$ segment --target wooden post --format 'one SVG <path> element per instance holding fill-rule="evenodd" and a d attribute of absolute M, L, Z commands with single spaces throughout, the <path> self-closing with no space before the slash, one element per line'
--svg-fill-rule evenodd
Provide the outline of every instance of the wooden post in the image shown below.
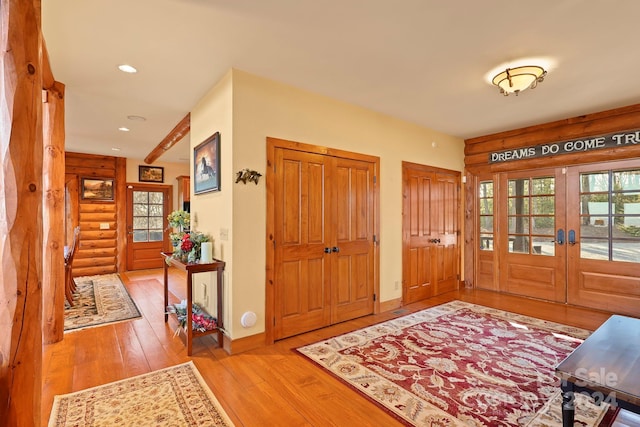
<path fill-rule="evenodd" d="M 52 88 L 46 90 L 46 98 L 43 111 L 43 142 L 44 146 L 43 161 L 43 251 L 43 334 L 44 342 L 48 344 L 63 340 L 64 328 L 65 272 L 64 268 L 65 224 L 65 165 L 64 92 L 65 88 L 63 84 L 55 82 Z"/>
<path fill-rule="evenodd" d="M 117 271 L 121 273 L 127 270 L 127 265 L 127 205 L 126 158 L 117 157 L 116 160 L 115 185 L 116 185 L 115 192 L 117 226 L 117 256 L 116 265 Z"/>
<path fill-rule="evenodd" d="M 40 0 L 2 0 L 0 5 L 0 145 L 0 279 L 0 419 L 6 426 L 41 426 L 42 340 L 42 216 L 42 92 Z"/>

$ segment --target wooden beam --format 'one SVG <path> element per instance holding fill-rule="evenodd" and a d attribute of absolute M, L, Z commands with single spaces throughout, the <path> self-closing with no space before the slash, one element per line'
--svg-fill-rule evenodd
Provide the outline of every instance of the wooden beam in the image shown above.
<path fill-rule="evenodd" d="M 155 161 L 168 150 L 180 141 L 190 130 L 190 113 L 188 113 L 172 130 L 148 155 L 144 160 L 144 163 L 151 164 Z"/>
<path fill-rule="evenodd" d="M 32 427 L 41 425 L 42 347 L 42 167 L 43 163 L 42 106 L 41 14 L 41 0 L 21 1 L 0 1 L 0 123 L 0 183 L 0 211 L 3 215 L 0 220 L 0 298 L 2 305 L 0 312 L 0 403 L 0 418 L 4 425 Z"/>
<path fill-rule="evenodd" d="M 64 328 L 65 277 L 64 262 L 65 230 L 65 170 L 64 85 L 58 82 L 53 83 L 54 90 L 50 89 L 46 91 L 47 95 L 43 110 L 43 142 L 44 146 L 43 159 L 43 228 L 44 232 L 43 241 L 43 334 L 44 342 L 48 344 L 63 340 Z"/>

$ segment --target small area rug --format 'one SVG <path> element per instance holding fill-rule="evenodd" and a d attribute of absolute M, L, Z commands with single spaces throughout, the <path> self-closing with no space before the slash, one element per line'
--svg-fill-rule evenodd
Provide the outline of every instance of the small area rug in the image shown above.
<path fill-rule="evenodd" d="M 296 349 L 302 354 L 360 392 L 408 425 L 427 426 L 562 426 L 559 381 L 554 374 L 554 367 L 589 335 L 589 331 L 459 301 L 454 301 Z M 577 395 L 576 426 L 598 426 L 604 420 L 609 421 L 615 414 L 608 405 L 596 406 L 585 396 Z"/>
<path fill-rule="evenodd" d="M 74 306 L 65 305 L 64 322 L 64 330 L 67 331 L 106 324 L 141 317 L 140 313 L 117 273 L 105 275 L 87 276 L 74 278 L 77 286 L 74 296 Z"/>
<path fill-rule="evenodd" d="M 192 362 L 190 362 L 112 383 L 69 394 L 55 396 L 48 427 L 70 427 L 127 426 L 131 427 L 146 426 L 166 427 L 173 426 L 232 427 L 232 423 Z"/>

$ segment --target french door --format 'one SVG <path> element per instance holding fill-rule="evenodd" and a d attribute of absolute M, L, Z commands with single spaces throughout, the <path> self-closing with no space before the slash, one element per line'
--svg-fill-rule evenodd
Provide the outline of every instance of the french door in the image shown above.
<path fill-rule="evenodd" d="M 564 302 L 566 297 L 566 278 L 565 193 L 565 176 L 560 168 L 500 174 L 499 178 L 500 202 L 498 237 L 494 249 L 499 255 L 499 281 L 501 290 L 511 293 L 554 301 Z"/>
<path fill-rule="evenodd" d="M 499 174 L 495 208 L 490 212 L 481 205 L 489 200 L 485 195 L 488 182 L 480 183 L 480 260 L 485 259 L 488 252 L 493 252 L 498 262 L 497 275 L 498 287 L 501 291 L 631 315 L 640 316 L 640 167 L 638 160 L 626 161 Z"/>
<path fill-rule="evenodd" d="M 274 228 L 274 338 L 279 339 L 372 313 L 374 308 L 374 199 L 373 195 L 374 168 L 371 162 L 312 153 L 282 148 L 275 148 Z"/>
<path fill-rule="evenodd" d="M 567 302 L 574 304 L 640 317 L 640 161 L 634 160 L 602 165 L 598 167 L 588 166 L 571 167 L 567 172 L 568 188 L 568 223 L 567 250 L 569 255 L 568 272 L 568 289 Z"/>

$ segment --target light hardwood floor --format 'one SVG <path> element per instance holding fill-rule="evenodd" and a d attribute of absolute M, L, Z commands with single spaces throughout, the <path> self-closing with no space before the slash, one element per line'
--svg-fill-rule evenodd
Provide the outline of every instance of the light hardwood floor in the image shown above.
<path fill-rule="evenodd" d="M 399 316 L 395 311 L 368 316 L 290 338 L 259 349 L 231 356 L 217 347 L 211 336 L 194 340 L 193 357 L 188 357 L 182 340 L 173 336 L 174 328 L 164 323 L 162 273 L 160 269 L 122 274 L 122 278 L 143 316 L 139 319 L 67 333 L 62 342 L 45 346 L 43 360 L 42 425 L 47 426 L 54 395 L 68 393 L 137 375 L 192 360 L 236 426 L 398 426 L 402 424 L 352 389 L 295 353 L 294 348 Z M 403 307 L 403 314 L 457 299 L 592 330 L 596 328 L 609 317 L 608 313 L 477 290 L 464 289 Z M 184 275 L 171 268 L 170 289 L 177 298 L 184 298 Z M 632 414 L 622 413 L 614 425 L 619 427 L 640 425 L 640 419 Z"/>

